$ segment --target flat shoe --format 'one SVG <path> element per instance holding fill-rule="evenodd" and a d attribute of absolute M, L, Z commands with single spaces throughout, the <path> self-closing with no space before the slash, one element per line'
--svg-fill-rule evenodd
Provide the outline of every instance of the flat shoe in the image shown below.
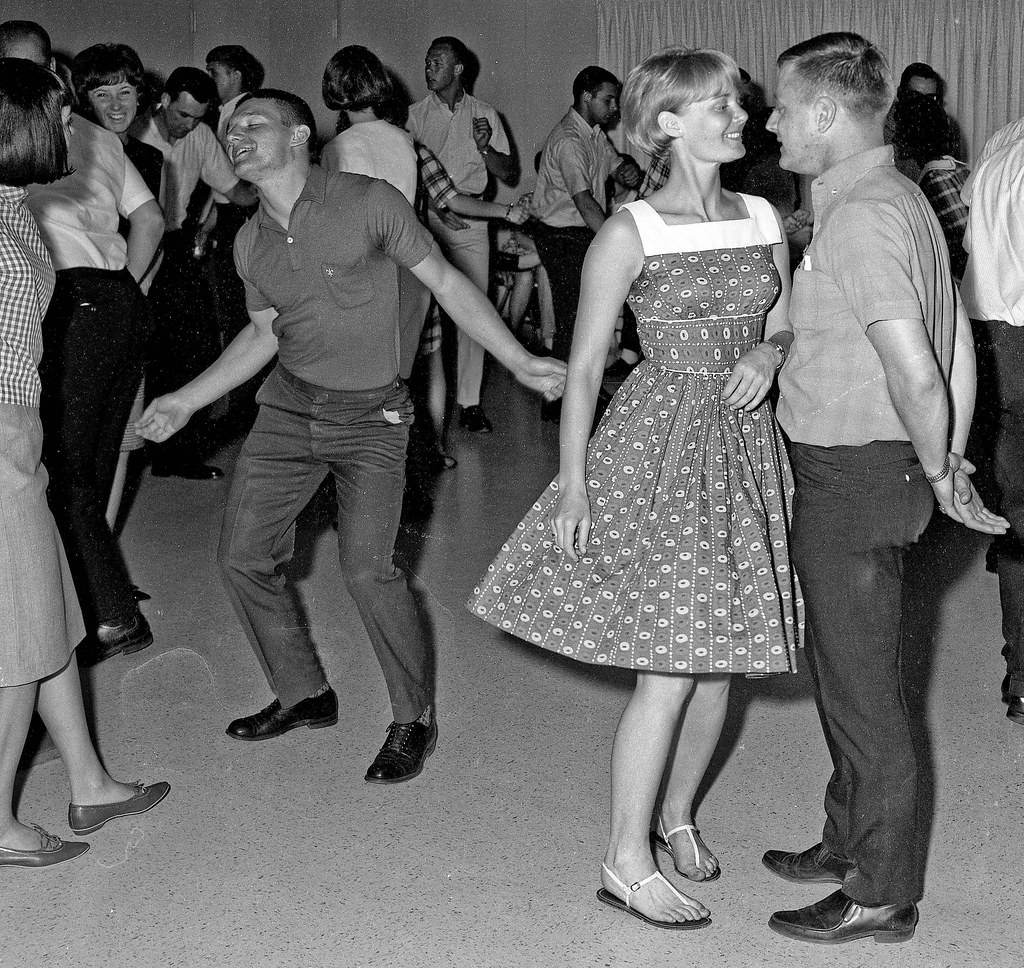
<path fill-rule="evenodd" d="M 136 784 L 136 793 L 126 800 L 108 804 L 88 805 L 69 804 L 68 819 L 69 826 L 75 834 L 87 834 L 99 829 L 108 821 L 121 817 L 138 815 L 149 811 L 165 798 L 170 789 L 169 784 L 161 781 L 146 787 L 142 782 Z"/>
<path fill-rule="evenodd" d="M 710 917 L 684 921 L 662 921 L 651 918 L 632 908 L 629 902 L 629 897 L 653 881 L 663 881 L 678 897 L 683 898 L 665 877 L 658 871 L 631 885 L 627 885 L 606 865 L 602 863 L 602 868 L 612 881 L 623 890 L 626 900 L 621 900 L 605 888 L 601 888 L 597 893 L 598 900 L 614 908 L 625 912 L 651 926 L 672 930 L 696 930 L 712 924 Z"/>
<path fill-rule="evenodd" d="M 659 816 L 657 829 L 651 832 L 651 840 L 653 845 L 667 852 L 675 862 L 675 853 L 670 843 L 670 837 L 681 830 L 687 832 L 694 854 L 694 866 L 699 867 L 700 857 L 697 841 L 700 831 L 693 825 L 687 824 L 676 827 L 665 833 L 663 822 Z M 721 868 L 717 866 L 714 872 L 701 878 L 692 877 L 676 869 L 680 875 L 694 883 L 703 883 L 713 881 L 719 878 L 721 874 Z"/>
<path fill-rule="evenodd" d="M 32 851 L 0 847 L 0 866 L 37 867 L 50 866 L 74 859 L 89 851 L 90 845 L 86 842 L 65 842 L 34 824 L 26 824 L 39 833 L 41 840 L 41 849 Z"/>

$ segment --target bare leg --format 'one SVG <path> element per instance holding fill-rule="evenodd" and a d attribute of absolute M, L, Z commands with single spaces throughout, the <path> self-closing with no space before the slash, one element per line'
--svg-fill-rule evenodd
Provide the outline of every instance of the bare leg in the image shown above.
<path fill-rule="evenodd" d="M 541 337 L 544 344 L 547 348 L 552 348 L 555 328 L 555 319 L 549 279 L 548 275 L 543 265 L 538 265 L 535 272 L 541 321 Z"/>
<path fill-rule="evenodd" d="M 519 327 L 526 312 L 533 289 L 534 276 L 532 271 L 518 271 L 514 273 L 508 308 L 508 324 L 513 334 L 518 334 Z"/>
<path fill-rule="evenodd" d="M 31 682 L 23 685 L 0 687 L 0 846 L 18 850 L 39 850 L 42 846 L 40 835 L 34 830 L 18 822 L 13 813 L 13 796 L 16 774 L 27 736 L 36 699 L 37 683 Z"/>
<path fill-rule="evenodd" d="M 611 774 L 611 832 L 605 863 L 627 885 L 650 875 L 657 869 L 650 849 L 650 825 L 673 737 L 684 705 L 695 682 L 689 677 L 638 673 L 635 690 L 622 715 L 613 744 Z M 633 908 L 656 920 L 695 920 L 709 913 L 697 900 L 677 897 L 664 882 L 655 881 L 629 899 Z M 615 886 L 604 877 L 604 888 L 617 894 Z"/>
<path fill-rule="evenodd" d="M 136 792 L 133 786 L 114 781 L 103 767 L 91 739 L 83 704 L 77 657 L 72 655 L 71 660 L 61 671 L 39 683 L 38 709 L 44 723 L 60 754 L 69 776 L 72 803 L 86 805 L 113 803 L 130 798 Z"/>
<path fill-rule="evenodd" d="M 661 816 L 666 832 L 681 825 L 693 823 L 692 807 L 694 798 L 719 741 L 725 719 L 731 676 L 702 676 L 697 679 L 679 733 L 674 755 L 668 766 L 666 787 L 661 809 Z M 698 837 L 697 841 L 701 861 L 695 865 L 693 846 L 686 831 L 679 831 L 670 838 L 677 871 L 692 879 L 699 880 L 714 874 L 719 862 Z"/>
<path fill-rule="evenodd" d="M 439 348 L 428 356 L 426 362 L 427 372 L 426 376 L 427 384 L 426 396 L 427 406 L 434 428 L 436 442 L 441 453 L 447 455 L 446 425 L 445 418 L 446 414 L 447 386 L 444 370 L 442 350 Z"/>

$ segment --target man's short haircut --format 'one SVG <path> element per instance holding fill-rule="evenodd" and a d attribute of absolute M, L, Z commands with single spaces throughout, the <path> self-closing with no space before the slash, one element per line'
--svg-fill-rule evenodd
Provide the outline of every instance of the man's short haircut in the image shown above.
<path fill-rule="evenodd" d="M 942 100 L 944 93 L 944 82 L 942 78 L 929 64 L 922 62 L 913 62 L 905 68 L 901 76 L 897 92 L 901 94 L 909 89 L 910 81 L 916 77 L 936 82 L 937 99 Z"/>
<path fill-rule="evenodd" d="M 217 94 L 216 87 L 211 77 L 203 71 L 190 66 L 175 68 L 165 82 L 163 93 L 169 96 L 172 102 L 177 100 L 180 94 L 186 93 L 193 97 L 198 103 L 208 105 L 217 100 Z"/>
<path fill-rule="evenodd" d="M 669 48 L 649 57 L 630 72 L 623 87 L 620 102 L 625 134 L 628 140 L 652 157 L 658 157 L 666 151 L 671 140 L 658 126 L 658 115 L 664 111 L 677 112 L 687 105 L 735 91 L 739 93 L 740 83 L 739 67 L 733 59 L 720 51 L 708 49 Z"/>
<path fill-rule="evenodd" d="M 802 99 L 809 103 L 822 93 L 832 97 L 852 115 L 861 120 L 879 120 L 888 112 L 893 100 L 893 83 L 888 63 L 879 49 L 860 35 L 848 32 L 833 32 L 820 35 L 789 48 L 780 55 L 777 62 L 779 69 L 788 66 L 792 69 L 792 76 L 801 91 Z"/>
<path fill-rule="evenodd" d="M 304 125 L 308 127 L 310 131 L 309 143 L 311 148 L 316 138 L 316 123 L 312 110 L 306 101 L 291 92 L 270 88 L 262 88 L 254 91 L 245 96 L 239 103 L 239 108 L 243 104 L 255 99 L 271 101 L 277 106 L 282 123 L 289 127 Z"/>
<path fill-rule="evenodd" d="M 462 41 L 453 36 L 441 36 L 433 40 L 430 44 L 428 50 L 437 47 L 444 47 L 450 50 L 456 62 L 465 67 L 470 65 L 471 57 L 468 49 Z"/>
<path fill-rule="evenodd" d="M 51 40 L 47 31 L 39 24 L 33 21 L 23 20 L 9 20 L 0 24 L 0 57 L 9 58 L 12 52 L 21 45 L 26 42 L 35 44 L 39 49 L 43 61 L 41 66 L 49 66 L 52 59 L 52 49 Z"/>
<path fill-rule="evenodd" d="M 322 78 L 322 94 L 325 105 L 334 111 L 361 111 L 372 108 L 378 118 L 397 123 L 398 113 L 397 108 L 398 94 L 391 76 L 377 56 L 371 51 L 361 45 L 349 45 L 336 52 L 327 65 Z"/>
<path fill-rule="evenodd" d="M 66 87 L 56 74 L 25 59 L 3 57 L 0 61 L 0 184 L 21 188 L 34 183 L 49 183 L 68 174 L 68 149 L 62 121 L 62 111 L 67 99 Z"/>
<path fill-rule="evenodd" d="M 259 88 L 263 83 L 265 76 L 265 69 L 258 59 L 245 48 L 239 45 L 222 45 L 213 48 L 206 56 L 206 64 L 220 64 L 231 70 L 238 71 L 241 75 L 241 92 L 248 92 Z"/>
<path fill-rule="evenodd" d="M 71 70 L 75 92 L 81 108 L 86 109 L 88 105 L 88 93 L 98 87 L 125 83 L 136 88 L 141 100 L 145 87 L 145 72 L 141 61 L 134 49 L 124 44 L 103 43 L 93 45 L 78 53 L 72 61 Z"/>
<path fill-rule="evenodd" d="M 601 67 L 592 65 L 579 72 L 574 81 L 572 91 L 574 104 L 578 104 L 584 93 L 594 94 L 603 84 L 613 84 L 617 89 L 621 86 L 617 77 L 609 71 Z"/>

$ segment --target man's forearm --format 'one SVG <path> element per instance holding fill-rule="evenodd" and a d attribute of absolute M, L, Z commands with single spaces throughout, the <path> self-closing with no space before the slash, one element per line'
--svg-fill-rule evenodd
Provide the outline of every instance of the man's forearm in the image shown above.
<path fill-rule="evenodd" d="M 272 334 L 259 331 L 251 322 L 239 333 L 212 364 L 198 376 L 175 392 L 184 398 L 193 413 L 212 403 L 256 374 L 274 357 L 277 351 L 277 343 Z"/>
<path fill-rule="evenodd" d="M 507 155 L 496 151 L 488 145 L 483 153 L 485 165 L 490 173 L 500 180 L 507 183 L 511 181 L 515 173 L 515 164 L 511 155 Z"/>

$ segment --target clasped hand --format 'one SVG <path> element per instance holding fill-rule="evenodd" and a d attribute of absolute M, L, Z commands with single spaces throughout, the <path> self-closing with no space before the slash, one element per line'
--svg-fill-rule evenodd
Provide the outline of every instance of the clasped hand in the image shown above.
<path fill-rule="evenodd" d="M 990 534 L 1003 534 L 1010 528 L 1008 520 L 988 510 L 974 488 L 970 476 L 976 469 L 975 465 L 955 452 L 949 452 L 950 474 L 940 482 L 935 483 L 933 487 L 941 513 L 973 530 Z"/>
<path fill-rule="evenodd" d="M 759 406 L 773 384 L 776 370 L 774 355 L 771 348 L 762 343 L 751 349 L 738 360 L 722 391 L 722 402 L 731 408 L 750 411 Z"/>

